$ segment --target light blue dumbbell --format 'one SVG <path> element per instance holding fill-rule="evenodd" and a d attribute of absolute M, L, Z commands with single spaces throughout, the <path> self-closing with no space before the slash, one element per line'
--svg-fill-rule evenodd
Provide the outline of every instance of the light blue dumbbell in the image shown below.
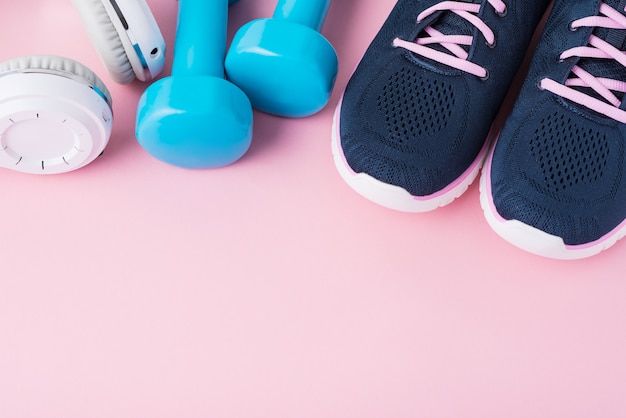
<path fill-rule="evenodd" d="M 245 154 L 251 143 L 253 114 L 250 101 L 240 89 L 224 79 L 224 59 L 226 44 L 228 5 L 237 1 L 221 0 L 178 0 L 179 7 L 172 76 L 164 78 L 149 86 L 140 99 L 137 114 L 136 134 L 138 141 L 149 154 L 160 160 L 173 165 L 188 168 L 212 168 L 231 164 Z"/>
<path fill-rule="evenodd" d="M 276 115 L 290 117 L 303 117 L 316 113 L 328 103 L 336 78 L 338 67 L 337 54 L 328 40 L 321 35 L 320 31 L 330 6 L 331 0 L 279 0 L 272 18 L 254 20 L 241 27 L 234 37 L 226 57 L 225 64 L 227 78 L 240 87 L 247 95 L 256 109 Z"/>

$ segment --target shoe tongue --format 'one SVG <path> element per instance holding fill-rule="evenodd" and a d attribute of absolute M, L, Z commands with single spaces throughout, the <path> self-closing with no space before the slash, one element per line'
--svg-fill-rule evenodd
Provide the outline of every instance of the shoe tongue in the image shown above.
<path fill-rule="evenodd" d="M 620 29 L 598 28 L 594 31 L 594 34 L 607 42 L 618 49 L 622 50 L 626 50 L 626 30 Z M 613 8 L 624 15 L 626 15 L 626 0 L 605 0 L 604 3 Z"/>
<path fill-rule="evenodd" d="M 588 59 L 581 59 L 578 65 L 585 70 L 596 77 L 601 78 L 608 78 L 618 80 L 626 80 L 626 68 L 614 59 Z M 596 28 L 593 34 L 620 50 L 626 51 L 626 30 L 603 28 Z M 626 0 L 604 0 L 605 3 L 626 16 Z M 622 100 L 624 95 L 619 93 L 614 93 Z"/>
<path fill-rule="evenodd" d="M 474 32 L 475 27 L 466 20 L 454 12 L 446 11 L 434 13 L 435 19 L 430 26 L 445 35 L 460 35 L 471 36 Z M 461 2 L 479 4 L 482 0 L 461 0 Z M 442 51 L 448 51 L 438 45 L 433 45 L 433 47 Z M 469 47 L 463 47 L 467 51 Z"/>

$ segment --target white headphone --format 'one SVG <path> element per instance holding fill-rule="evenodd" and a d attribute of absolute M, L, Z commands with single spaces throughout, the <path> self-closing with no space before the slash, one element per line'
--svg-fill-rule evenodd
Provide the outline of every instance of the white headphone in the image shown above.
<path fill-rule="evenodd" d="M 112 130 L 113 116 L 111 94 L 97 75 L 85 66 L 69 58 L 47 55 L 35 55 L 15 58 L 0 63 L 0 166 L 27 173 L 48 174 L 62 173 L 77 169 L 91 162 L 102 153 L 108 142 Z M 145 0 L 72 0 L 100 57 L 113 79 L 120 83 L 129 83 L 135 78 L 145 82 L 154 79 L 163 68 L 165 60 L 165 43 L 154 18 Z"/>

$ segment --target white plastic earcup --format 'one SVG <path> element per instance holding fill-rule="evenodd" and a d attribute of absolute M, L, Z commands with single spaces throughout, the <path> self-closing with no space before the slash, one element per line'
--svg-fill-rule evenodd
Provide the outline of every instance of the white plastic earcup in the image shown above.
<path fill-rule="evenodd" d="M 135 77 L 142 81 L 148 81 L 156 78 L 163 68 L 165 63 L 165 42 L 156 21 L 145 0 L 71 0 L 80 16 L 88 35 L 112 78 L 117 82 L 124 84 L 131 82 Z"/>
<path fill-rule="evenodd" d="M 54 56 L 40 55 L 12 59 L 0 64 L 0 166 L 22 172 L 42 174 L 53 174 L 71 171 L 88 164 L 102 153 L 108 142 L 111 133 L 113 118 L 110 95 L 104 84 L 90 69 L 71 59 Z"/>

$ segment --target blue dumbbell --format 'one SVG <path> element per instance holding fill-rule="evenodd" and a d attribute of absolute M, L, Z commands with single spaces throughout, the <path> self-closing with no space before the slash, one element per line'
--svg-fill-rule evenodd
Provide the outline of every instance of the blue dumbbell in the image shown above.
<path fill-rule="evenodd" d="M 186 168 L 213 168 L 231 164 L 245 154 L 251 143 L 253 114 L 250 101 L 240 89 L 224 79 L 224 58 L 226 46 L 228 5 L 237 0 L 178 0 L 179 5 L 172 75 L 152 83 L 140 98 L 137 114 L 136 133 L 138 141 L 147 152 L 156 158 L 170 164 Z"/>
<path fill-rule="evenodd" d="M 289 117 L 303 117 L 316 113 L 328 103 L 336 78 L 338 67 L 338 60 L 336 52 L 328 40 L 321 35 L 320 31 L 330 6 L 331 0 L 279 0 L 272 18 L 254 20 L 241 27 L 234 37 L 226 57 L 225 64 L 227 78 L 240 87 L 247 95 L 256 109 L 272 114 Z"/>

